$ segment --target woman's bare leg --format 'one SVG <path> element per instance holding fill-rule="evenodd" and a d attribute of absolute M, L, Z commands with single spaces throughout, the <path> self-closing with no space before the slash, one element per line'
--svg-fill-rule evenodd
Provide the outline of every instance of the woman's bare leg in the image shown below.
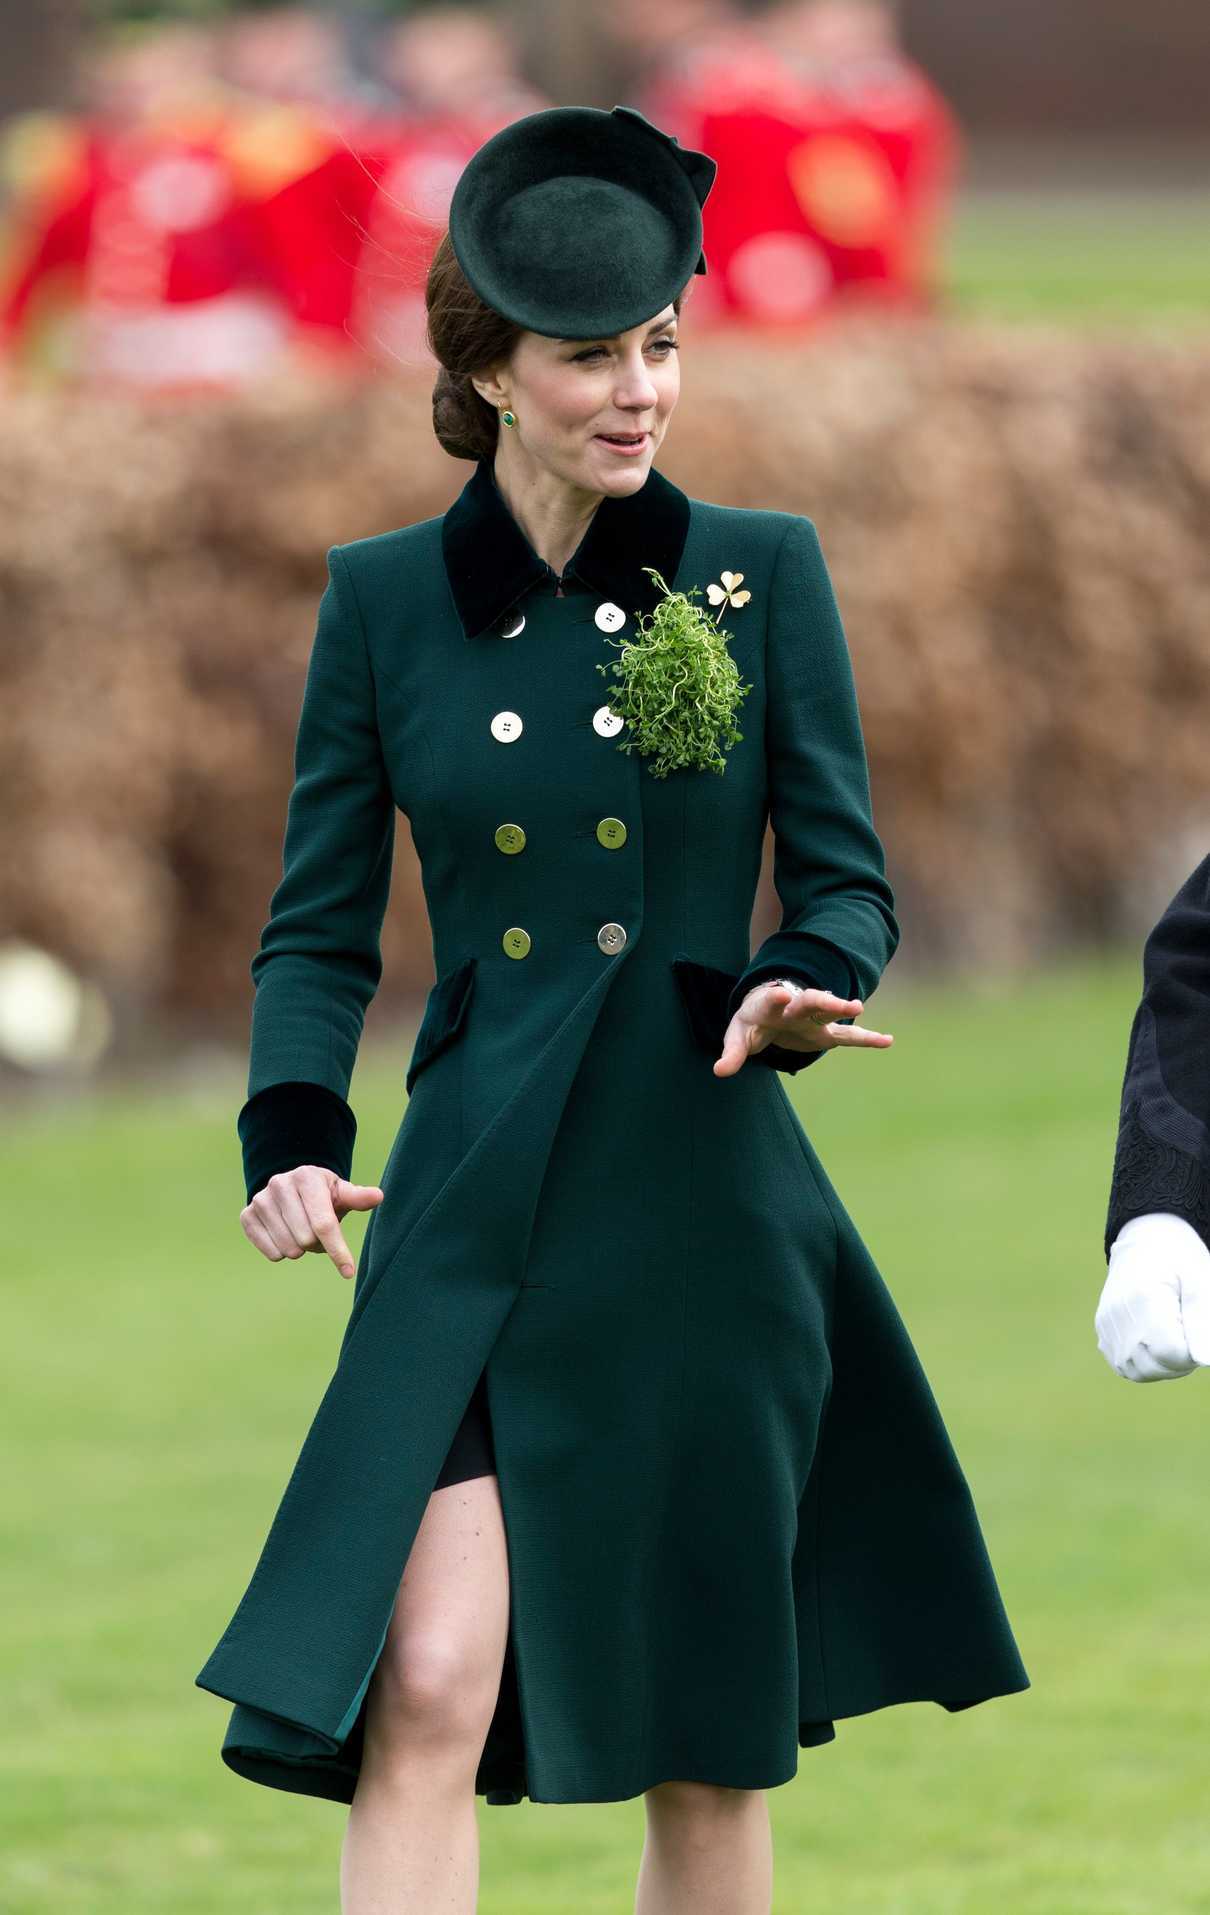
<path fill-rule="evenodd" d="M 635 1915 L 769 1915 L 772 1893 L 772 1841 L 766 1792 L 671 1780 L 645 1791 L 646 1831 L 636 1890 Z"/>
<path fill-rule="evenodd" d="M 341 1849 L 341 1915 L 474 1915 L 478 1891 L 479 1853 L 474 1781 L 500 1685 L 508 1628 L 509 1595 L 506 1541 L 497 1477 L 489 1474 L 434 1491 L 408 1557 L 384 1646 L 367 1693 L 364 1757 Z"/>

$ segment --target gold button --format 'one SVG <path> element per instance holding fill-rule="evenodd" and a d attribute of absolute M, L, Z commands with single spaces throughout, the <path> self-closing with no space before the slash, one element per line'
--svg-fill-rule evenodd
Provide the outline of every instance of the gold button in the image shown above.
<path fill-rule="evenodd" d="M 596 835 L 600 843 L 607 848 L 618 848 L 626 842 L 627 828 L 624 822 L 614 817 L 605 817 L 599 821 L 596 827 Z"/>
<path fill-rule="evenodd" d="M 522 927 L 512 926 L 503 934 L 502 943 L 505 953 L 512 958 L 523 958 L 529 953 L 531 946 L 530 934 Z"/>
<path fill-rule="evenodd" d="M 510 855 L 523 849 L 526 842 L 526 833 L 520 825 L 513 823 L 504 823 L 496 827 L 494 834 L 494 842 L 500 851 Z"/>
<path fill-rule="evenodd" d="M 620 923 L 611 921 L 602 925 L 597 934 L 597 941 L 600 949 L 607 954 L 613 954 L 624 946 L 627 936 L 625 929 Z"/>

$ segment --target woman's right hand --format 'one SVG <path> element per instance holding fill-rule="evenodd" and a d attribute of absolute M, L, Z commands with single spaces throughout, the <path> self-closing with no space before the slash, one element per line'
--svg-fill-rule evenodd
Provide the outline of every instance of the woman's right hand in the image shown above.
<path fill-rule="evenodd" d="M 308 1251 L 326 1251 L 346 1279 L 354 1275 L 354 1263 L 338 1221 L 351 1210 L 370 1210 L 383 1200 L 381 1187 L 356 1185 L 324 1166 L 304 1165 L 274 1175 L 253 1197 L 241 1213 L 240 1221 L 249 1240 L 269 1261 L 298 1257 Z"/>
<path fill-rule="evenodd" d="M 828 990 L 779 979 L 758 982 L 747 993 L 727 1026 L 720 1055 L 712 1065 L 717 1077 L 734 1075 L 751 1055 L 756 1055 L 772 1043 L 805 1053 L 844 1047 L 890 1048 L 894 1036 L 857 1024 L 842 1024 L 835 1020 L 863 1011 L 863 1002 L 857 998 L 846 1000 Z"/>

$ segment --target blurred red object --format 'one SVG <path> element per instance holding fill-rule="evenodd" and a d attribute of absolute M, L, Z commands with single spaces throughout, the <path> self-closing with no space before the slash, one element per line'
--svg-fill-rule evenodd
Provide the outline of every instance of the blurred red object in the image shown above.
<path fill-rule="evenodd" d="M 454 48 L 477 80 L 460 109 L 439 94 L 450 44 L 447 24 L 421 18 L 398 31 L 395 50 L 411 77 L 411 100 L 370 107 L 338 98 L 262 97 L 226 82 L 177 93 L 157 112 L 141 67 L 117 62 L 117 80 L 141 86 L 127 118 L 110 108 L 90 123 L 37 115 L 8 129 L 0 158 L 10 197 L 6 287 L 0 292 L 0 341 L 10 356 L 79 377 L 159 389 L 248 383 L 285 361 L 350 370 L 428 363 L 424 284 L 457 179 L 470 156 L 497 129 L 548 104 L 511 72 L 512 49 L 489 22 L 468 17 Z M 692 283 L 694 321 L 721 326 L 739 322 L 799 330 L 859 299 L 913 308 L 931 304 L 938 285 L 937 238 L 960 154 L 956 122 L 927 76 L 896 47 L 881 0 L 788 0 L 757 22 L 727 20 L 664 46 L 638 103 L 657 125 L 717 159 L 719 172 L 703 213 L 708 274 Z"/>
<path fill-rule="evenodd" d="M 56 164 L 30 178 L 14 209 L 9 240 L 9 278 L 0 307 L 0 330 L 10 351 L 20 351 L 43 324 L 54 326 L 61 369 L 83 379 L 111 380 L 149 387 L 224 385 L 257 376 L 281 350 L 288 320 L 259 232 L 255 205 L 247 196 L 228 147 L 226 118 L 200 114 L 161 125 L 148 122 L 126 132 L 94 125 L 74 128 Z"/>
<path fill-rule="evenodd" d="M 912 308 L 930 305 L 938 288 L 937 231 L 949 200 L 960 152 L 957 122 L 923 71 L 891 44 L 819 60 L 794 55 L 749 26 L 736 25 L 716 33 L 655 77 L 642 96 L 643 111 L 682 142 L 709 152 L 720 164 L 717 180 L 703 212 L 709 275 L 694 290 L 694 316 L 716 323 L 738 320 L 799 327 L 858 297 Z"/>

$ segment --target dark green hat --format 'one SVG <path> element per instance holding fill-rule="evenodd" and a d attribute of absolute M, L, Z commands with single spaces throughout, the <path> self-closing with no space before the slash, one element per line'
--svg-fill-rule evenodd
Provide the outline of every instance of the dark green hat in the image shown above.
<path fill-rule="evenodd" d="M 496 132 L 473 155 L 457 181 L 448 211 L 451 244 L 467 281 L 487 305 L 530 331 L 569 338 L 611 336 L 641 323 L 672 301 L 694 274 L 707 272 L 700 213 L 717 173 L 717 163 L 705 153 L 685 148 L 632 107 L 617 104 L 610 110 L 560 106 L 527 114 Z"/>

